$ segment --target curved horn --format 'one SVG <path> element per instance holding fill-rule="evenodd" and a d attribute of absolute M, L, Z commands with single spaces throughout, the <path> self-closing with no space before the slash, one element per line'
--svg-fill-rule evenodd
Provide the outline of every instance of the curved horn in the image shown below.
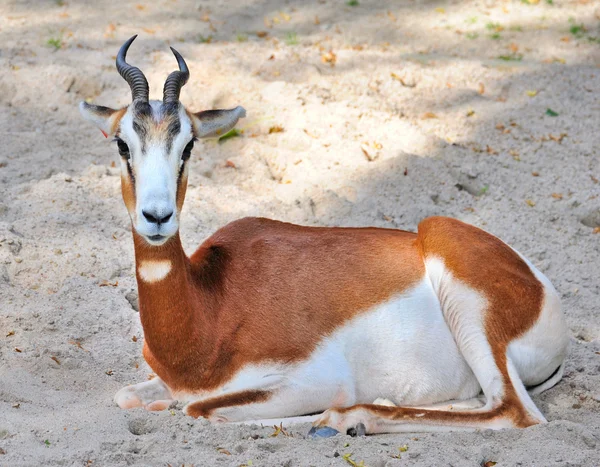
<path fill-rule="evenodd" d="M 148 102 L 149 98 L 149 86 L 146 78 L 140 69 L 126 63 L 126 54 L 132 42 L 136 39 L 137 35 L 135 35 L 122 45 L 118 53 L 116 60 L 116 66 L 119 73 L 127 82 L 131 89 L 133 101 L 138 100 Z"/>
<path fill-rule="evenodd" d="M 169 74 L 165 82 L 163 92 L 163 103 L 176 102 L 179 100 L 180 91 L 184 84 L 185 85 L 189 78 L 189 70 L 182 56 L 172 47 L 170 47 L 177 60 L 179 68 L 179 71 L 175 71 Z"/>

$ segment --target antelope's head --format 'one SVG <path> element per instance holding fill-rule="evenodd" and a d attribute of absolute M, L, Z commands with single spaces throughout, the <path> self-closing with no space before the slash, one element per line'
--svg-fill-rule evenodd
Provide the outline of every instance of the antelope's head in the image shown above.
<path fill-rule="evenodd" d="M 161 245 L 178 231 L 180 211 L 183 205 L 187 185 L 188 163 L 195 139 L 218 136 L 232 129 L 239 119 L 245 117 L 245 111 L 241 106 L 228 110 L 211 110 L 195 113 L 188 111 L 179 101 L 180 88 L 189 80 L 189 70 L 182 56 L 171 47 L 180 68 L 168 76 L 164 85 L 162 101 L 149 100 L 149 86 L 144 74 L 136 67 L 129 65 L 126 61 L 127 51 L 137 36 L 133 36 L 121 48 L 116 59 L 117 70 L 130 86 L 132 95 L 132 103 L 123 109 L 114 109 L 81 102 L 80 111 L 85 118 L 98 126 L 104 135 L 114 137 L 121 159 L 121 176 L 122 194 L 136 232 L 152 245 Z"/>

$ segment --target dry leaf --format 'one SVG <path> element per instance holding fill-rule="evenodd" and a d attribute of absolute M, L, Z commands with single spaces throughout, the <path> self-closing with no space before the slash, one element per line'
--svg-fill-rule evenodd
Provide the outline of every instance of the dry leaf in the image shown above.
<path fill-rule="evenodd" d="M 118 281 L 116 281 L 113 283 L 107 280 L 103 280 L 99 285 L 101 287 L 109 286 L 116 287 L 118 286 Z"/>
<path fill-rule="evenodd" d="M 156 30 L 155 29 L 145 28 L 146 27 L 142 28 L 143 31 L 149 34 L 155 34 Z"/>
<path fill-rule="evenodd" d="M 532 171 L 532 176 L 537 177 L 540 175 L 539 172 L 534 171 L 533 173 Z"/>
<path fill-rule="evenodd" d="M 262 38 L 264 38 L 268 36 L 268 32 L 266 31 L 260 31 L 256 32 L 257 37 Z"/>
<path fill-rule="evenodd" d="M 137 342 L 138 339 L 137 336 L 133 335 L 135 336 L 132 336 L 132 340 L 133 342 Z"/>
<path fill-rule="evenodd" d="M 364 143 L 361 145 L 361 149 L 363 153 L 367 159 L 370 162 L 375 160 L 376 156 L 374 156 L 368 151 L 370 150 L 369 146 L 365 143 Z"/>
<path fill-rule="evenodd" d="M 314 24 L 317 25 L 321 24 L 320 23 L 319 17 L 317 16 L 315 16 L 314 20 Z"/>
<path fill-rule="evenodd" d="M 107 371 L 106 369 L 105 374 L 111 376 L 113 375 L 113 371 L 110 369 L 108 370 Z"/>
<path fill-rule="evenodd" d="M 509 46 L 509 49 L 514 53 L 515 53 L 519 50 L 519 46 L 517 44 L 513 43 L 512 42 Z"/>
<path fill-rule="evenodd" d="M 421 115 L 421 119 L 436 119 L 438 118 L 436 114 L 432 112 L 426 112 Z"/>
<path fill-rule="evenodd" d="M 282 423 L 282 421 L 279 426 L 275 425 L 273 426 L 274 430 L 274 432 L 269 436 L 272 437 L 276 437 L 280 434 L 282 434 L 287 437 L 291 437 L 291 434 L 283 427 Z"/>
<path fill-rule="evenodd" d="M 440 7 L 436 8 L 435 7 L 435 12 L 442 14 L 446 13 L 445 12 L 445 9 Z"/>
<path fill-rule="evenodd" d="M 501 131 L 505 129 L 505 126 L 501 123 L 497 123 L 495 127 L 496 129 Z"/>
<path fill-rule="evenodd" d="M 11 330 L 12 331 L 9 331 L 6 335 L 6 337 L 9 337 L 15 335 L 15 332 Z"/>
<path fill-rule="evenodd" d="M 538 93 L 538 91 L 536 90 L 530 90 L 526 91 L 526 92 L 529 97 L 535 97 Z"/>
<path fill-rule="evenodd" d="M 570 42 L 571 40 L 572 39 L 568 36 L 564 36 L 560 38 L 560 41 L 565 42 Z"/>
<path fill-rule="evenodd" d="M 310 132 L 308 132 L 310 131 L 306 129 L 302 130 L 310 137 L 316 139 L 320 138 L 316 135 Z"/>
<path fill-rule="evenodd" d="M 514 150 L 509 150 L 509 154 L 513 157 L 514 160 L 519 161 L 520 161 L 520 155 L 518 151 Z"/>
<path fill-rule="evenodd" d="M 593 233 L 596 234 L 600 233 L 600 227 L 596 227 L 593 229 Z"/>
<path fill-rule="evenodd" d="M 497 463 L 498 462 L 491 461 L 487 461 L 483 463 L 482 462 L 482 467 L 492 467 L 496 465 Z M 528 0 L 531 1 L 533 0 Z"/>
<path fill-rule="evenodd" d="M 562 143 L 562 140 L 569 134 L 565 133 L 561 133 L 560 135 L 556 136 L 552 135 L 554 134 L 549 134 L 548 136 L 550 139 L 559 143 Z"/>
<path fill-rule="evenodd" d="M 590 175 L 590 177 L 593 183 L 598 184 L 599 182 L 599 180 L 595 177 L 592 175 Z"/>
<path fill-rule="evenodd" d="M 82 345 L 81 342 L 73 340 L 69 340 L 68 342 L 69 344 L 77 346 L 78 348 L 82 350 L 87 351 Z"/>
<path fill-rule="evenodd" d="M 525 201 L 530 207 L 534 207 L 536 204 L 533 200 L 529 199 L 525 200 Z"/>
<path fill-rule="evenodd" d="M 154 380 L 152 379 L 156 378 L 156 374 L 154 373 L 149 373 L 147 377 L 147 380 Z"/>
<path fill-rule="evenodd" d="M 397 18 L 396 17 L 391 11 L 387 11 L 387 13 L 388 17 L 392 20 L 391 21 L 395 22 Z"/>
<path fill-rule="evenodd" d="M 280 133 L 284 131 L 284 129 L 282 126 L 276 125 L 271 127 L 270 127 L 268 132 L 269 134 L 276 133 Z"/>
<path fill-rule="evenodd" d="M 474 115 L 475 113 L 476 112 L 472 109 L 469 109 L 466 114 L 467 117 L 470 117 Z"/>
<path fill-rule="evenodd" d="M 16 403 L 12 405 L 12 408 L 16 408 L 16 409 L 20 408 L 21 404 L 20 403 Z"/>
<path fill-rule="evenodd" d="M 116 30 L 116 26 L 112 23 L 110 23 L 106 28 L 104 35 L 105 38 L 112 38 L 114 37 L 114 33 Z"/>
<path fill-rule="evenodd" d="M 408 169 L 406 166 L 403 173 L 404 176 L 407 176 L 408 174 Z"/>
<path fill-rule="evenodd" d="M 485 92 L 485 88 L 484 84 L 480 82 L 479 85 L 478 93 L 481 95 L 483 95 Z"/>
<path fill-rule="evenodd" d="M 404 87 L 414 88 L 417 85 L 414 83 L 408 83 L 401 77 L 395 73 L 391 72 L 391 77 L 395 80 L 399 81 Z"/>
<path fill-rule="evenodd" d="M 488 145 L 486 147 L 486 152 L 489 154 L 493 155 L 497 155 L 498 153 L 499 152 L 493 149 L 493 148 Z"/>
<path fill-rule="evenodd" d="M 18 348 L 16 348 L 15 346 L 14 351 L 18 353 L 22 353 L 22 350 Z"/>
<path fill-rule="evenodd" d="M 331 50 L 328 52 L 324 53 L 321 57 L 321 61 L 324 63 L 328 63 L 333 67 L 337 61 L 337 57 L 335 53 Z"/>
<path fill-rule="evenodd" d="M 563 199 L 563 194 L 561 193 L 552 193 L 551 196 L 556 199 L 560 200 Z"/>
<path fill-rule="evenodd" d="M 59 365 L 61 365 L 61 364 L 57 357 L 55 356 L 53 356 L 49 357 Z"/>
<path fill-rule="evenodd" d="M 230 160 L 227 160 L 225 164 L 225 167 L 230 168 L 234 168 L 235 170 L 236 166 L 235 163 Z"/>
<path fill-rule="evenodd" d="M 566 60 L 562 58 L 558 57 L 554 57 L 547 59 L 543 60 L 543 63 L 558 63 L 565 64 L 566 62 Z"/>
<path fill-rule="evenodd" d="M 220 454 L 231 455 L 230 451 L 226 450 L 228 449 L 222 448 L 217 448 L 217 452 L 222 453 Z"/>

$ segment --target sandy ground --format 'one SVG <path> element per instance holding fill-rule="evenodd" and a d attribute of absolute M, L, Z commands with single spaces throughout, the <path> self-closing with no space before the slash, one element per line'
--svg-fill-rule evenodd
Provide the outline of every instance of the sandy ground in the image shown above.
<path fill-rule="evenodd" d="M 106 465 L 287 466 L 363 465 L 476 466 L 495 461 L 498 466 L 600 465 L 600 250 L 600 5 L 591 1 L 362 1 L 356 6 L 333 0 L 310 2 L 242 0 L 238 2 L 169 0 L 147 1 L 3 1 L 0 6 L 0 337 L 0 466 Z M 317 441 L 303 438 L 309 426 L 288 427 L 288 437 L 268 427 L 215 426 L 183 416 L 179 408 L 159 413 L 120 410 L 111 403 L 114 393 L 124 385 L 145 380 L 150 371 L 141 358 L 142 334 L 138 316 L 129 220 L 120 196 L 116 149 L 79 116 L 76 105 L 83 98 L 108 106 L 127 105 L 130 91 L 114 69 L 114 57 L 122 41 L 139 32 L 129 60 L 146 71 L 153 96 L 159 97 L 165 76 L 176 67 L 167 45 L 175 45 L 186 58 L 193 77 L 182 93 L 182 101 L 194 110 L 242 104 L 248 111 L 241 136 L 220 144 L 211 140 L 195 146 L 181 233 L 188 253 L 217 228 L 238 217 L 258 215 L 311 225 L 381 226 L 414 229 L 421 218 L 435 214 L 453 216 L 491 231 L 529 257 L 554 283 L 562 296 L 572 339 L 564 380 L 535 400 L 551 422 L 522 431 L 389 435 L 357 439 L 343 436 Z"/>

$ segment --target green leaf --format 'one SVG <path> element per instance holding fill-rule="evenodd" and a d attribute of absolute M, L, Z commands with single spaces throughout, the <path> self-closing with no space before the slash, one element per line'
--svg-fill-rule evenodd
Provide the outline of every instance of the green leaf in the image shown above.
<path fill-rule="evenodd" d="M 498 59 L 505 61 L 521 61 L 523 57 L 523 55 L 521 54 L 511 54 L 509 55 L 502 55 L 498 56 Z"/>
<path fill-rule="evenodd" d="M 559 114 L 551 109 L 549 108 L 548 107 L 545 113 L 545 114 L 552 117 L 557 117 Z"/>
<path fill-rule="evenodd" d="M 219 143 L 221 143 L 231 138 L 237 137 L 241 135 L 240 131 L 234 128 L 218 138 Z"/>
<path fill-rule="evenodd" d="M 49 447 L 51 443 L 50 443 L 48 439 L 47 439 L 43 441 L 45 442 L 43 443 L 47 446 L 45 447 Z"/>
<path fill-rule="evenodd" d="M 286 35 L 285 43 L 290 46 L 296 45 L 298 44 L 298 40 L 296 32 L 289 32 Z"/>

